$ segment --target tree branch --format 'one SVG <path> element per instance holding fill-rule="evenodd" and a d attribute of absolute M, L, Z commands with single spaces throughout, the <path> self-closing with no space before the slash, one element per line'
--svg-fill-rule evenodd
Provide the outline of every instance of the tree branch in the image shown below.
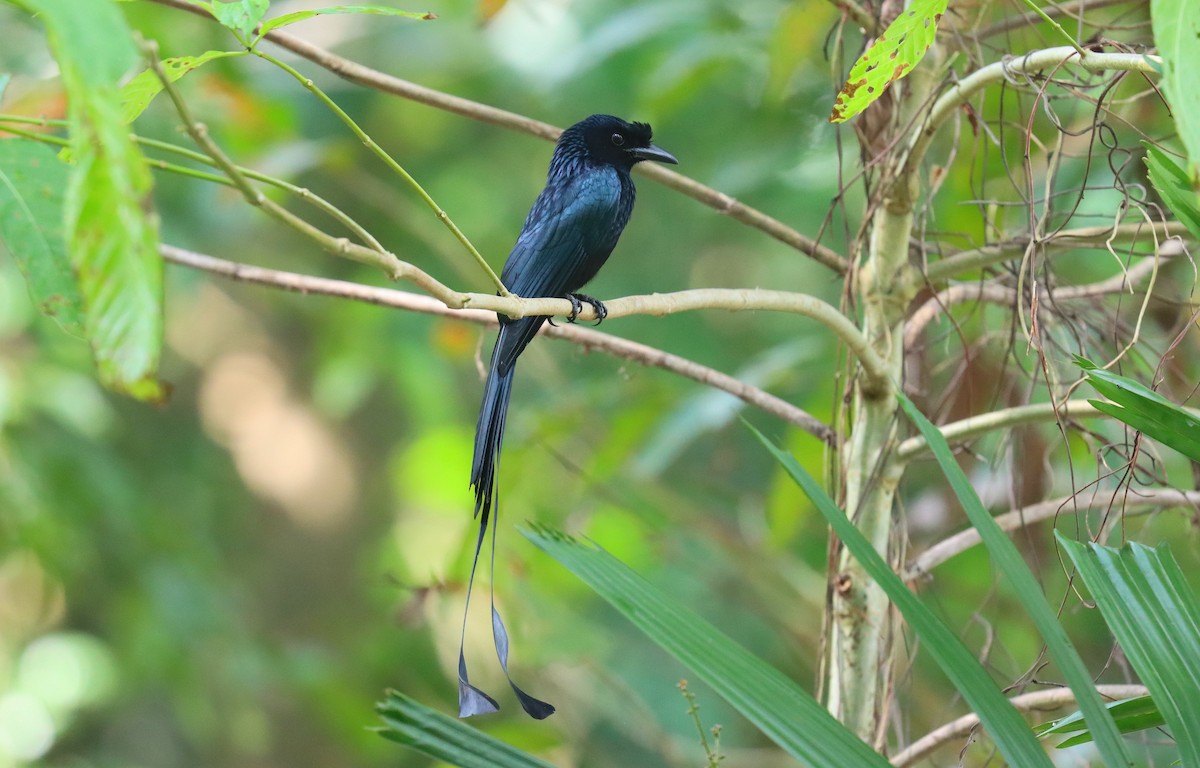
<path fill-rule="evenodd" d="M 939 292 L 911 314 L 905 329 L 905 347 L 911 349 L 919 339 L 926 326 L 952 305 L 972 301 L 978 301 L 1013 306 L 1019 297 L 1016 288 L 1004 285 L 974 283 L 954 284 Z M 1057 288 L 1052 291 L 1042 286 L 1038 286 L 1039 301 L 1082 299 L 1123 292 L 1132 292 L 1134 286 L 1153 273 L 1159 264 L 1154 257 L 1144 259 L 1127 270 L 1112 277 L 1095 283 Z M 1185 251 L 1180 240 L 1171 240 L 1164 244 L 1157 256 L 1164 260 L 1180 255 Z"/>
<path fill-rule="evenodd" d="M 562 130 L 558 127 L 511 112 L 414 84 L 344 58 L 281 30 L 273 30 L 264 35 L 266 39 L 351 82 L 479 121 L 513 130 L 555 142 Z M 843 256 L 772 217 L 731 197 L 680 174 L 656 165 L 642 164 L 636 167 L 639 173 L 654 180 L 808 255 L 839 275 L 848 272 L 848 262 Z M 211 15 L 204 9 L 184 0 L 152 0 L 159 4 L 212 19 Z"/>
<path fill-rule="evenodd" d="M 914 175 L 939 128 L 952 115 L 973 95 L 987 86 L 1019 75 L 1032 76 L 1046 69 L 1058 67 L 1070 63 L 1092 72 L 1114 70 L 1155 74 L 1162 64 L 1161 57 L 1143 54 L 1090 52 L 1083 56 L 1068 45 L 1034 51 L 1022 56 L 1009 57 L 985 66 L 956 82 L 934 103 L 923 125 L 912 141 L 901 174 L 902 178 Z"/>
<path fill-rule="evenodd" d="M 979 725 L 979 717 L 974 714 L 968 714 L 946 724 L 922 737 L 892 758 L 890 763 L 897 768 L 905 768 L 926 757 L 943 744 L 966 735 Z M 1054 710 L 1075 703 L 1074 693 L 1066 687 L 1028 693 L 1013 697 L 1008 701 L 1019 710 Z M 1149 695 L 1148 689 L 1140 685 L 1097 685 L 1096 690 L 1104 698 L 1112 701 Z"/>
<path fill-rule="evenodd" d="M 1056 406 L 1051 403 L 1039 403 L 1009 408 L 970 417 L 938 427 L 948 442 L 965 440 L 995 430 L 1027 424 L 1051 421 L 1061 418 L 1082 418 L 1102 416 L 1101 412 L 1085 400 L 1069 400 Z M 903 462 L 911 460 L 928 449 L 925 439 L 919 435 L 901 441 L 895 452 L 896 459 Z"/>
<path fill-rule="evenodd" d="M 169 262 L 235 280 L 306 294 L 325 295 L 456 319 L 494 327 L 499 324 L 493 311 L 450 308 L 437 299 L 407 292 L 269 269 L 237 263 L 163 244 L 159 253 Z M 735 396 L 744 402 L 799 428 L 827 443 L 834 437 L 831 428 L 806 412 L 777 397 L 725 374 L 682 357 L 642 344 L 622 339 L 594 330 L 572 326 L 555 326 L 543 325 L 541 333 L 649 366 L 664 369 Z M 570 305 L 564 300 L 535 300 L 561 303 L 565 307 Z"/>
<path fill-rule="evenodd" d="M 1060 249 L 1078 248 L 1082 245 L 1102 243 L 1107 244 L 1114 240 L 1130 238 L 1135 240 L 1147 232 L 1163 240 L 1191 237 L 1184 223 L 1177 221 L 1161 222 L 1161 230 L 1153 230 L 1142 220 L 1132 224 L 1124 224 L 1112 227 L 1101 226 L 1064 230 L 1038 242 L 1038 246 Z M 927 281 L 935 284 L 966 271 L 985 268 L 1026 253 L 1032 241 L 1026 236 L 955 253 L 930 265 L 925 269 L 924 276 Z"/>
<path fill-rule="evenodd" d="M 995 520 L 1002 530 L 1011 531 L 1049 519 L 1061 514 L 1073 514 L 1106 509 L 1116 505 L 1124 515 L 1139 515 L 1169 507 L 1189 505 L 1195 510 L 1200 511 L 1200 492 L 1166 488 L 1141 488 L 1131 491 L 1117 502 L 1098 493 L 1083 501 L 1078 494 L 1031 505 L 996 516 Z M 941 564 L 979 543 L 980 537 L 977 528 L 968 528 L 933 545 L 907 563 L 901 574 L 903 580 L 910 581 L 924 577 Z"/>

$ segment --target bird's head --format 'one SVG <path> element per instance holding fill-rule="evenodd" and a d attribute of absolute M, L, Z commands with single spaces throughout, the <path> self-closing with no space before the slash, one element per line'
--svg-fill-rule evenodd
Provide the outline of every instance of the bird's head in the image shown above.
<path fill-rule="evenodd" d="M 628 171 L 636 163 L 646 160 L 674 164 L 678 162 L 674 156 L 653 144 L 651 126 L 645 123 L 631 123 L 610 115 L 592 115 L 565 130 L 559 140 L 558 147 L 583 158 L 592 165 L 609 165 Z"/>

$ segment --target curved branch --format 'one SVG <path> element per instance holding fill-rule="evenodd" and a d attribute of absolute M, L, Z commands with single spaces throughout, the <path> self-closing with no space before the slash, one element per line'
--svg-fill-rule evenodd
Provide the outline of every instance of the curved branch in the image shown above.
<path fill-rule="evenodd" d="M 472 119 L 521 132 L 550 141 L 557 141 L 561 128 L 511 112 L 421 86 L 349 60 L 286 32 L 277 29 L 268 32 L 265 38 L 348 81 Z M 680 174 L 655 165 L 648 167 L 643 164 L 637 167 L 641 174 L 654 180 L 806 254 L 840 275 L 848 271 L 848 262 L 843 256 L 772 217 L 731 197 Z M 157 3 L 212 19 L 207 11 L 185 0 L 152 0 Z"/>
<path fill-rule="evenodd" d="M 1044 70 L 1072 63 L 1092 72 L 1116 70 L 1121 71 L 1136 71 L 1148 74 L 1155 74 L 1162 65 L 1161 57 L 1141 54 L 1088 52 L 1083 57 L 1072 47 L 1062 46 L 1030 52 L 1022 56 L 1009 57 L 985 66 L 956 82 L 934 103 L 920 131 L 916 134 L 904 163 L 901 177 L 910 177 L 920 164 L 938 129 L 952 115 L 974 94 L 991 84 L 1004 81 L 1016 75 L 1034 75 Z"/>
<path fill-rule="evenodd" d="M 948 723 L 922 737 L 892 758 L 890 763 L 897 768 L 905 768 L 926 757 L 943 744 L 966 735 L 979 725 L 979 717 L 974 714 L 969 714 Z M 1019 695 L 1009 699 L 1010 704 L 1019 710 L 1053 710 L 1075 703 L 1074 693 L 1068 688 L 1057 688 Z M 1143 685 L 1097 685 L 1096 690 L 1104 698 L 1112 701 L 1149 695 L 1149 691 Z"/>
<path fill-rule="evenodd" d="M 1079 494 L 1034 504 L 996 516 L 995 521 L 1003 531 L 1011 531 L 1064 514 L 1068 515 L 1118 506 L 1124 515 L 1139 515 L 1174 506 L 1190 505 L 1193 509 L 1200 510 L 1200 492 L 1166 488 L 1138 489 L 1131 491 L 1116 502 L 1106 496 L 1094 493 L 1090 499 L 1081 499 Z M 969 528 L 936 543 L 908 562 L 901 573 L 902 578 L 909 581 L 921 578 L 946 561 L 981 542 L 977 528 Z"/>
<path fill-rule="evenodd" d="M 929 265 L 925 270 L 924 277 L 929 283 L 937 283 L 965 271 L 985 268 L 1022 254 L 1027 251 L 1031 243 L 1030 237 L 1026 236 L 955 253 Z M 1091 243 L 1107 243 L 1116 239 L 1130 237 L 1135 239 L 1151 230 L 1144 221 L 1139 221 L 1133 224 L 1088 227 L 1061 231 L 1038 242 L 1039 246 L 1063 249 L 1075 248 Z M 1156 229 L 1152 234 L 1163 240 L 1189 237 L 1189 229 L 1180 221 L 1167 221 L 1160 224 L 1161 230 Z"/>
<path fill-rule="evenodd" d="M 1039 403 L 1015 407 L 970 417 L 938 427 L 947 441 L 965 440 L 994 430 L 1028 424 L 1052 421 L 1061 418 L 1081 418 L 1103 416 L 1101 412 L 1085 400 L 1069 400 L 1055 406 L 1051 403 Z M 895 458 L 900 461 L 909 461 L 928 449 L 925 439 L 919 435 L 902 441 L 895 451 Z"/>
<path fill-rule="evenodd" d="M 159 253 L 169 262 L 236 280 L 307 294 L 325 295 L 442 316 L 489 326 L 498 326 L 496 314 L 492 311 L 450 308 L 436 298 L 395 290 L 286 272 L 231 262 L 162 243 Z M 728 375 L 665 351 L 586 328 L 543 325 L 541 333 L 649 366 L 661 368 L 728 393 L 747 403 L 803 430 L 828 443 L 834 436 L 831 428 L 801 409 L 777 397 Z M 567 307 L 566 300 L 538 300 L 559 302 Z"/>
<path fill-rule="evenodd" d="M 1013 306 L 1019 298 L 1017 288 L 1003 285 L 971 283 L 953 285 L 937 293 L 912 313 L 905 329 L 905 348 L 913 347 L 928 324 L 946 309 L 955 304 L 974 301 Z M 1123 292 L 1132 292 L 1133 287 L 1152 273 L 1160 263 L 1154 258 L 1146 258 L 1127 270 L 1112 277 L 1095 283 L 1057 288 L 1052 291 L 1042 286 L 1038 286 L 1039 301 L 1082 299 Z M 1170 240 L 1160 249 L 1158 256 L 1165 260 L 1184 253 L 1180 240 Z"/>

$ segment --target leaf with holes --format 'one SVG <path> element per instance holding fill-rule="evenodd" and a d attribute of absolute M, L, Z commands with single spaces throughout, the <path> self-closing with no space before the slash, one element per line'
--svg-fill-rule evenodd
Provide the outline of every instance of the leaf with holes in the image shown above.
<path fill-rule="evenodd" d="M 130 123 L 140 115 L 163 88 L 161 81 L 152 70 L 146 69 L 133 78 L 120 89 L 122 122 Z M 247 55 L 248 51 L 224 51 L 212 50 L 197 56 L 184 56 L 167 58 L 162 61 L 163 70 L 171 82 L 175 82 L 188 73 L 211 60 L 226 57 Z"/>
<path fill-rule="evenodd" d="M 934 40 L 938 23 L 947 6 L 947 0 L 915 0 L 908 9 L 902 12 L 871 45 L 856 62 L 836 99 L 829 120 L 834 123 L 843 122 L 863 111 L 883 93 L 891 83 L 907 75 L 922 59 Z"/>
<path fill-rule="evenodd" d="M 210 7 L 214 17 L 223 25 L 232 31 L 248 38 L 258 24 L 269 9 L 270 0 L 235 0 L 229 1 L 213 0 Z"/>

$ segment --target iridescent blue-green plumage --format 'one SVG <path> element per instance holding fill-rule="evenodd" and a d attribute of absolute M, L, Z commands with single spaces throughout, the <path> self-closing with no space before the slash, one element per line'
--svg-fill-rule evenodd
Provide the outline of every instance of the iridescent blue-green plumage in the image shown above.
<path fill-rule="evenodd" d="M 610 255 L 628 221 L 635 202 L 635 188 L 629 172 L 636 163 L 645 160 L 675 163 L 675 158 L 652 144 L 651 126 L 606 115 L 592 115 L 563 132 L 554 150 L 545 187 L 533 205 L 500 276 L 507 289 L 522 297 L 570 297 L 592 279 Z M 477 427 L 471 478 L 480 527 L 471 574 L 471 584 L 491 513 L 497 502 L 496 476 L 516 360 L 547 318 L 540 316 L 512 320 L 501 315 L 501 329 L 492 355 Z M 459 675 L 460 717 L 498 710 L 495 700 L 470 684 L 460 644 Z M 508 678 L 525 711 L 539 720 L 553 713 L 554 707 L 525 693 Z M 507 674 L 508 636 L 493 601 L 492 614 L 494 639 L 502 667 Z"/>

